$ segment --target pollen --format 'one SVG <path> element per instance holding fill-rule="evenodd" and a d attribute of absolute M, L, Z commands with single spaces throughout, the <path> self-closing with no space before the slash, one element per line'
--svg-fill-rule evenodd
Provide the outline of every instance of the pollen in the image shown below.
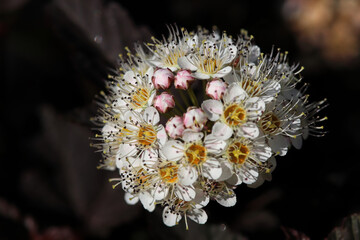
<path fill-rule="evenodd" d="M 206 161 L 206 148 L 203 146 L 199 144 L 192 144 L 186 149 L 185 154 L 186 158 L 190 164 L 195 165 L 199 165 Z"/>
<path fill-rule="evenodd" d="M 241 82 L 241 86 L 250 96 L 254 96 L 260 93 L 261 89 L 261 87 L 259 83 L 255 81 L 249 80 L 245 81 L 243 81 Z"/>
<path fill-rule="evenodd" d="M 178 167 L 175 165 L 171 164 L 167 164 L 166 166 L 160 168 L 159 171 L 160 176 L 163 181 L 167 183 L 174 183 L 178 182 Z"/>
<path fill-rule="evenodd" d="M 244 124 L 246 121 L 246 110 L 237 104 L 234 104 L 230 105 L 225 109 L 223 114 L 226 124 L 232 127 Z"/>
<path fill-rule="evenodd" d="M 202 71 L 208 73 L 213 73 L 217 72 L 218 66 L 217 60 L 214 58 L 206 58 L 203 62 L 203 63 L 201 67 Z"/>
<path fill-rule="evenodd" d="M 248 146 L 240 142 L 236 141 L 229 145 L 228 149 L 227 147 L 227 152 L 228 160 L 233 163 L 238 164 L 243 164 L 246 160 L 247 159 L 250 152 Z"/>
<path fill-rule="evenodd" d="M 136 108 L 141 108 L 145 106 L 148 101 L 150 97 L 150 92 L 148 89 L 144 88 L 138 88 L 137 90 L 132 93 L 131 100 L 132 105 Z"/>
<path fill-rule="evenodd" d="M 272 113 L 270 112 L 266 114 L 260 119 L 260 126 L 265 133 L 269 134 L 273 134 L 277 132 L 280 127 L 280 121 L 277 116 L 276 116 Z"/>
<path fill-rule="evenodd" d="M 157 132 L 156 131 L 152 125 L 148 124 L 140 127 L 138 133 L 138 142 L 141 146 L 145 148 L 145 149 L 151 147 L 155 142 L 157 138 L 156 135 Z"/>

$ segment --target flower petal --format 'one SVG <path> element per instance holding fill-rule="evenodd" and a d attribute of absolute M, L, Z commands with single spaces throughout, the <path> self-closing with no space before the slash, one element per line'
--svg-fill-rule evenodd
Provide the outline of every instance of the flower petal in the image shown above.
<path fill-rule="evenodd" d="M 182 139 L 186 142 L 194 142 L 199 141 L 203 138 L 204 134 L 201 132 L 197 132 L 191 130 L 191 129 L 188 129 L 184 130 Z"/>
<path fill-rule="evenodd" d="M 184 155 L 184 147 L 182 142 L 175 140 L 168 140 L 164 145 L 161 150 L 162 153 L 167 160 L 174 161 L 180 160 Z"/>
<path fill-rule="evenodd" d="M 223 99 L 225 103 L 228 103 L 239 102 L 243 100 L 248 96 L 245 90 L 236 82 L 229 85 L 227 90 L 224 95 Z"/>
<path fill-rule="evenodd" d="M 206 213 L 203 209 L 192 209 L 187 215 L 190 219 L 199 224 L 205 224 L 207 221 L 208 217 Z"/>
<path fill-rule="evenodd" d="M 143 116 L 145 121 L 150 124 L 155 125 L 160 122 L 160 115 L 156 108 L 152 107 L 149 107 L 145 109 Z"/>
<path fill-rule="evenodd" d="M 259 129 L 256 124 L 251 122 L 247 122 L 240 127 L 237 132 L 237 135 L 247 138 L 254 139 L 258 137 L 259 135 Z"/>
<path fill-rule="evenodd" d="M 220 163 L 216 158 L 208 158 L 204 164 L 203 162 L 203 176 L 210 179 L 217 179 L 221 176 L 222 170 Z"/>
<path fill-rule="evenodd" d="M 182 200 L 186 201 L 190 201 L 194 199 L 196 194 L 194 187 L 190 185 L 191 186 L 184 186 L 180 184 L 178 184 L 174 192 L 177 197 Z"/>
<path fill-rule="evenodd" d="M 218 120 L 220 116 L 223 112 L 223 105 L 220 101 L 212 99 L 207 99 L 209 100 L 205 100 L 201 105 L 202 110 L 203 109 L 206 115 L 210 121 L 214 121 Z"/>
<path fill-rule="evenodd" d="M 236 195 L 233 190 L 229 189 L 230 190 L 220 192 L 215 198 L 216 201 L 223 206 L 227 207 L 231 207 L 235 205 L 237 201 Z"/>
<path fill-rule="evenodd" d="M 232 67 L 228 66 L 220 70 L 211 76 L 214 78 L 221 78 L 227 75 L 232 71 Z"/>
<path fill-rule="evenodd" d="M 139 200 L 139 198 L 138 197 L 127 192 L 125 192 L 124 198 L 126 203 L 130 205 L 135 205 Z"/>
<path fill-rule="evenodd" d="M 196 71 L 197 69 L 197 67 L 195 66 L 189 61 L 187 57 L 180 57 L 177 62 L 179 66 L 183 69 L 187 69 L 191 71 Z"/>
<path fill-rule="evenodd" d="M 155 207 L 155 200 L 151 194 L 147 191 L 143 191 L 139 193 L 139 197 L 140 201 L 145 209 L 149 211 L 150 212 L 154 211 Z"/>
<path fill-rule="evenodd" d="M 174 226 L 178 224 L 182 217 L 181 215 L 176 213 L 177 212 L 172 211 L 169 206 L 166 206 L 163 210 L 163 214 L 162 215 L 163 217 L 163 221 L 166 226 L 170 227 Z"/>
<path fill-rule="evenodd" d="M 212 132 L 211 134 L 217 138 L 222 140 L 226 140 L 230 138 L 232 136 L 233 132 L 232 128 L 231 128 L 226 124 L 220 122 L 216 122 L 213 126 L 212 128 Z"/>
<path fill-rule="evenodd" d="M 179 183 L 186 186 L 192 185 L 197 179 L 198 178 L 198 174 L 197 169 L 189 165 L 186 166 L 182 167 L 178 170 Z"/>

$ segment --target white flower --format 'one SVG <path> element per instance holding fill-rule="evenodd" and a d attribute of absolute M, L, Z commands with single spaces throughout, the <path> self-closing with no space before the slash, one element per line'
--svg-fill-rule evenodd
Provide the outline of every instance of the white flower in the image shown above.
<path fill-rule="evenodd" d="M 168 202 L 167 202 L 163 210 L 163 221 L 165 225 L 171 227 L 176 225 L 179 223 L 183 216 L 185 217 L 186 228 L 188 229 L 187 221 L 187 217 L 188 217 L 195 222 L 199 224 L 205 224 L 208 218 L 207 214 L 206 213 L 199 204 L 197 204 L 193 202 L 189 202 L 176 199 L 173 200 Z"/>
<path fill-rule="evenodd" d="M 291 138 L 295 139 L 300 136 L 301 122 L 301 118 L 303 115 L 303 113 L 296 110 L 299 104 L 299 100 L 289 101 L 279 95 L 276 100 L 267 105 L 266 110 L 259 120 L 258 125 L 261 131 L 261 135 L 264 135 L 267 139 L 269 145 L 274 153 L 281 156 L 285 156 L 291 144 Z"/>
<path fill-rule="evenodd" d="M 183 141 L 177 140 L 168 140 L 162 149 L 163 155 L 170 161 L 181 161 L 185 166 L 179 174 L 179 180 L 181 184 L 188 185 L 193 184 L 197 179 L 199 175 L 212 179 L 216 179 L 221 176 L 221 167 L 219 161 L 211 155 L 221 152 L 226 143 L 222 140 L 216 140 L 209 135 L 205 137 L 204 141 L 202 141 L 204 134 L 200 132 L 196 132 L 189 130 L 184 130 L 182 138 Z"/>
<path fill-rule="evenodd" d="M 125 120 L 122 125 L 120 132 L 122 137 L 119 141 L 119 148 L 117 154 L 117 161 L 122 161 L 129 157 L 135 157 L 139 158 L 143 161 L 153 160 L 154 162 L 157 158 L 158 154 L 158 150 L 163 146 L 167 139 L 166 132 L 163 125 L 159 124 L 160 119 L 160 115 L 156 109 L 152 107 L 148 107 L 141 114 L 136 112 L 132 112 L 130 111 L 125 114 Z"/>
<path fill-rule="evenodd" d="M 180 69 L 178 63 L 178 59 L 184 56 L 190 52 L 194 48 L 198 45 L 198 37 L 195 35 L 191 35 L 184 29 L 179 30 L 176 26 L 174 27 L 170 26 L 169 30 L 170 34 L 168 38 L 163 40 L 163 42 L 156 39 L 157 38 L 152 38 L 153 43 L 147 43 L 148 48 L 153 55 L 147 60 L 156 67 L 164 68 L 168 68 L 172 71 L 176 71 Z"/>
<path fill-rule="evenodd" d="M 129 110 L 135 110 L 140 111 L 145 108 L 151 106 L 156 93 L 152 82 L 153 68 L 149 68 L 145 75 L 141 75 L 133 71 L 129 71 L 124 74 L 122 79 L 114 86 L 112 90 L 115 94 L 112 96 L 112 100 L 111 107 L 116 111 L 114 112 L 122 113 Z"/>
<path fill-rule="evenodd" d="M 257 121 L 265 109 L 265 104 L 260 98 L 256 97 L 249 98 L 246 92 L 242 88 L 239 84 L 235 83 L 229 85 L 221 101 L 212 99 L 204 101 L 201 105 L 209 120 L 214 121 L 220 121 L 225 124 L 230 128 L 236 131 L 236 134 L 242 136 L 250 138 L 255 138 L 258 136 L 259 132 L 258 128 L 254 122 Z"/>
<path fill-rule="evenodd" d="M 193 71 L 193 76 L 198 79 L 220 78 L 226 75 L 231 72 L 232 68 L 229 64 L 233 61 L 237 53 L 237 48 L 228 41 L 227 42 L 227 38 L 223 38 L 218 43 L 208 40 L 203 41 L 199 48 L 187 55 L 178 59 L 178 63 L 181 68 L 187 69 Z"/>
<path fill-rule="evenodd" d="M 223 173 L 219 180 L 227 180 L 234 185 L 240 184 L 243 182 L 246 184 L 250 184 L 254 183 L 259 175 L 259 171 L 267 160 L 272 156 L 272 152 L 270 147 L 266 144 L 264 138 L 250 139 L 240 137 L 242 138 L 234 138 L 230 141 L 226 147 L 223 152 L 221 165 L 223 169 Z"/>

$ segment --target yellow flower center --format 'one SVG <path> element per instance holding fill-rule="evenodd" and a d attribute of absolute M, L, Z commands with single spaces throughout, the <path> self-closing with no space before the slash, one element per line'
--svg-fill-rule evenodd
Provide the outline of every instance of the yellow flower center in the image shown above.
<path fill-rule="evenodd" d="M 165 62 L 165 65 L 170 67 L 177 66 L 177 62 L 179 58 L 185 56 L 185 52 L 182 51 L 178 49 L 175 51 L 173 51 L 168 54 L 164 62 Z"/>
<path fill-rule="evenodd" d="M 231 126 L 236 126 L 244 124 L 246 121 L 246 110 L 237 104 L 233 104 L 226 107 L 226 109 L 224 111 L 223 116 L 227 125 Z"/>
<path fill-rule="evenodd" d="M 186 157 L 189 163 L 193 165 L 199 165 L 206 161 L 206 148 L 203 146 L 199 144 L 192 144 L 186 149 L 185 154 Z"/>
<path fill-rule="evenodd" d="M 229 161 L 236 164 L 243 164 L 246 160 L 250 152 L 249 148 L 244 144 L 236 141 L 229 145 L 227 149 L 227 156 Z"/>
<path fill-rule="evenodd" d="M 207 58 L 203 61 L 203 65 L 201 67 L 203 71 L 203 72 L 208 73 L 215 73 L 217 71 L 218 65 L 217 60 L 214 58 Z"/>
<path fill-rule="evenodd" d="M 141 108 L 145 106 L 148 101 L 150 97 L 150 93 L 148 89 L 144 88 L 139 88 L 134 92 L 132 93 L 131 102 L 132 106 L 136 108 Z"/>
<path fill-rule="evenodd" d="M 147 148 L 151 147 L 154 142 L 156 141 L 157 137 L 157 133 L 153 126 L 149 124 L 140 127 L 138 133 L 138 142 L 143 148 Z"/>
<path fill-rule="evenodd" d="M 163 181 L 167 183 L 174 183 L 178 182 L 178 176 L 177 171 L 178 173 L 178 168 L 177 166 L 172 164 L 169 164 L 164 167 L 161 167 L 159 170 L 160 175 Z"/>
<path fill-rule="evenodd" d="M 265 134 L 274 134 L 280 127 L 280 122 L 277 116 L 273 115 L 275 114 L 268 112 L 270 113 L 265 114 L 260 120 L 260 125 Z"/>

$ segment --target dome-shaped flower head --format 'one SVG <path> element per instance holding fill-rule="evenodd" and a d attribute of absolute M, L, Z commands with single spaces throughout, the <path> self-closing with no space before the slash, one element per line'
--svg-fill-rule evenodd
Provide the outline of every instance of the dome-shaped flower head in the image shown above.
<path fill-rule="evenodd" d="M 167 68 L 157 68 L 154 73 L 152 77 L 152 81 L 156 89 L 165 89 L 169 88 L 174 78 L 174 73 L 173 75 L 172 71 Z"/>
<path fill-rule="evenodd" d="M 237 53 L 237 49 L 226 36 L 224 33 L 222 40 L 215 42 L 208 40 L 204 40 L 201 44 L 199 48 L 187 55 L 178 59 L 178 63 L 181 68 L 190 70 L 194 72 L 193 75 L 195 78 L 200 79 L 219 78 L 223 77 L 231 72 L 232 68 L 229 64 L 233 61 Z"/>
<path fill-rule="evenodd" d="M 235 135 L 242 136 L 248 138 L 255 138 L 259 135 L 259 131 L 257 126 L 255 122 L 259 119 L 265 109 L 265 104 L 260 98 L 256 97 L 249 97 L 247 93 L 243 90 L 239 84 L 233 83 L 228 86 L 222 99 L 220 100 L 216 100 L 212 99 L 206 100 L 202 103 L 202 108 L 210 121 L 218 121 L 222 123 L 225 128 L 230 129 L 227 131 L 235 131 Z"/>
<path fill-rule="evenodd" d="M 164 113 L 174 108 L 175 107 L 175 103 L 174 96 L 171 94 L 167 92 L 162 92 L 161 94 L 156 96 L 153 103 L 154 107 L 161 113 Z"/>
<path fill-rule="evenodd" d="M 181 137 L 185 129 L 185 128 L 182 117 L 178 116 L 174 116 L 167 121 L 166 126 L 165 128 L 167 133 L 171 138 L 175 139 Z"/>

